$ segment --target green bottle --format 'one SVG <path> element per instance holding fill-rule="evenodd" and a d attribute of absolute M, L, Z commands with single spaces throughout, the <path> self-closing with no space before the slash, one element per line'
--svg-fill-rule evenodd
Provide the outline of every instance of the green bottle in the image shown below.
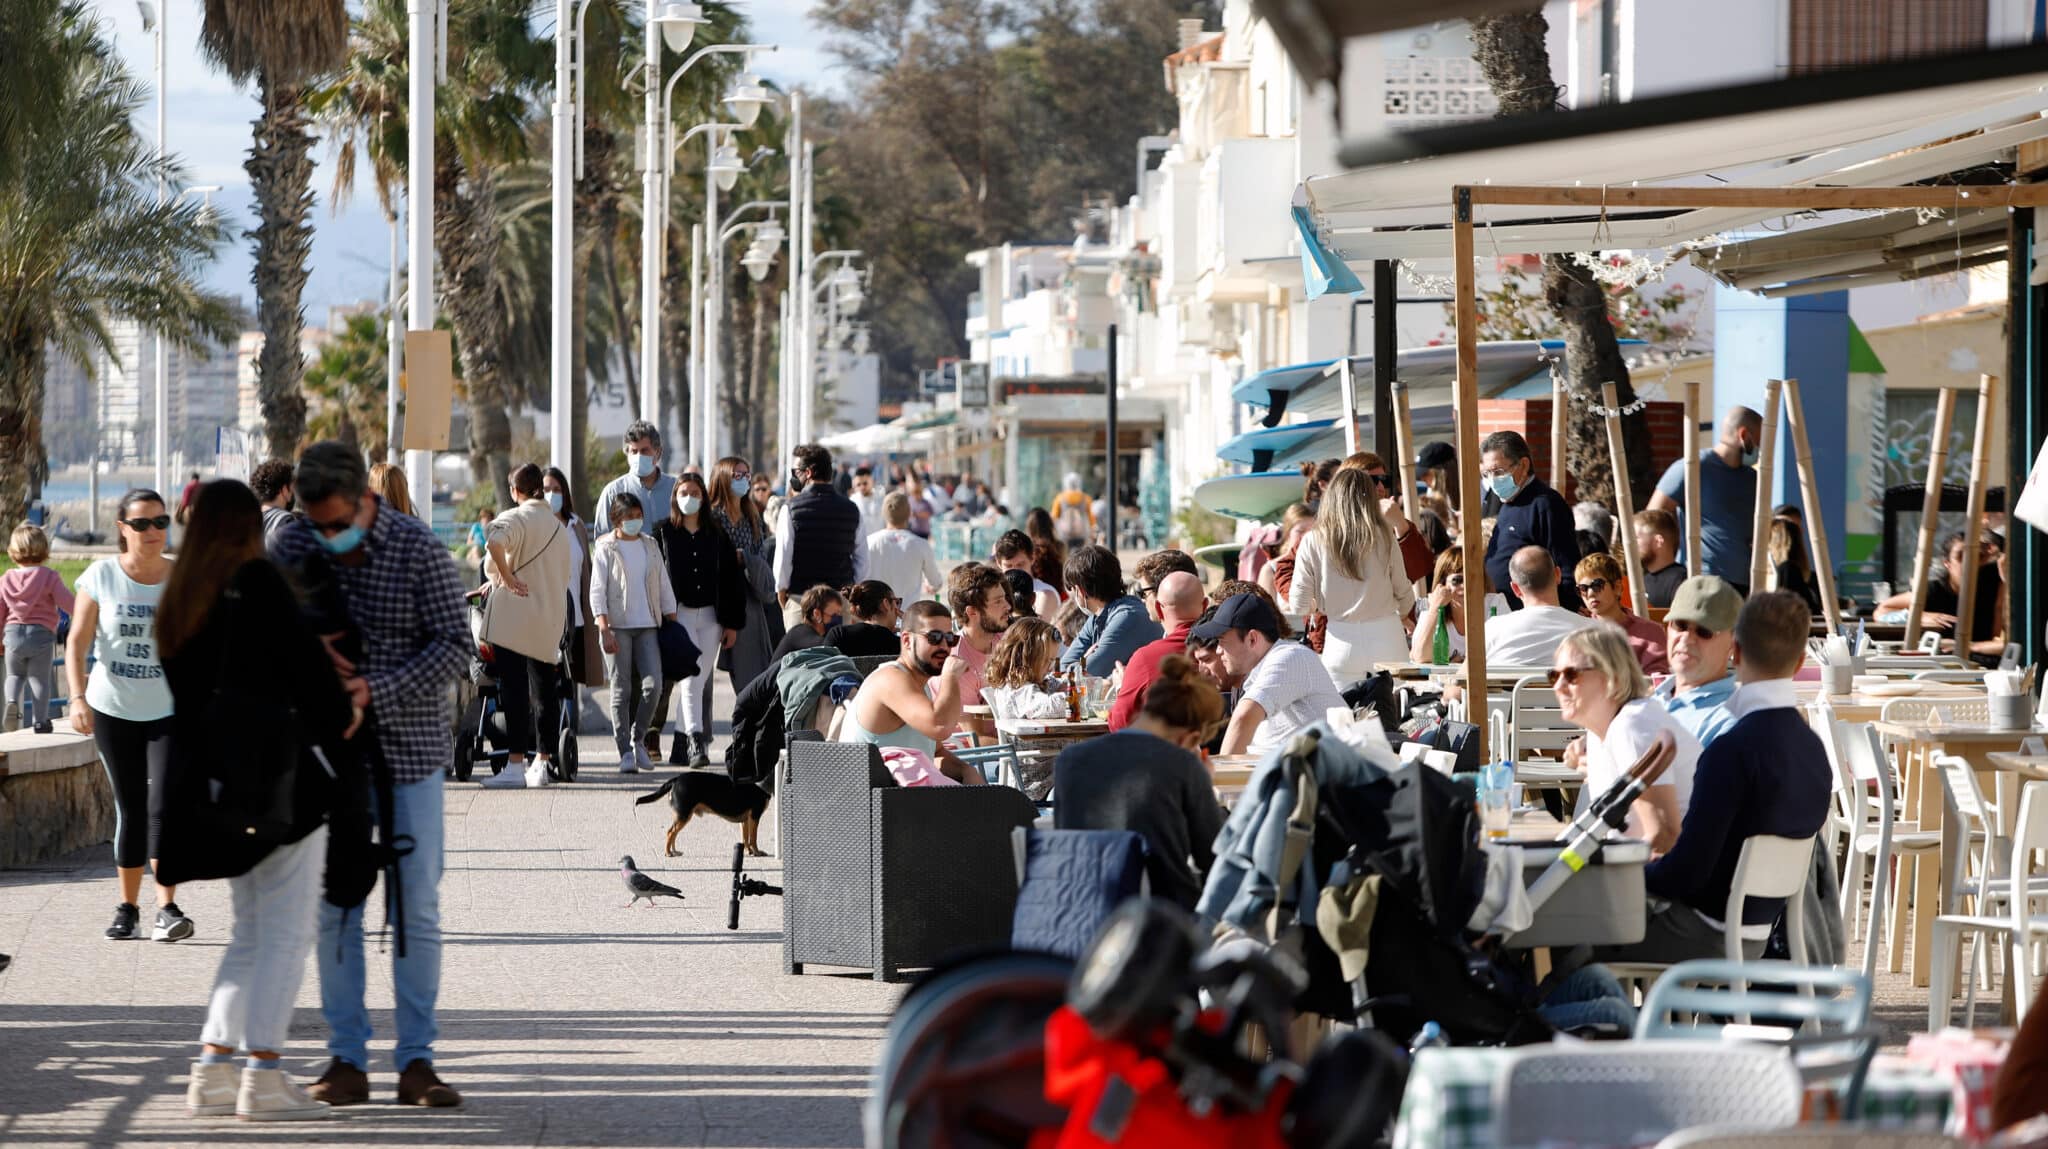
<path fill-rule="evenodd" d="M 1436 626 L 1432 641 L 1432 663 L 1439 666 L 1448 665 L 1451 660 L 1450 627 L 1450 608 L 1448 604 L 1438 606 Z"/>

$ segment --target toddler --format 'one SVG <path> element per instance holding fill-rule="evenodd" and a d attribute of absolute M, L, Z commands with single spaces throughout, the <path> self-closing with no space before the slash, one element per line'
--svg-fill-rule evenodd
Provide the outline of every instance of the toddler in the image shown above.
<path fill-rule="evenodd" d="M 5 710 L 0 729 L 11 731 L 28 724 L 37 733 L 52 733 L 52 663 L 60 612 L 74 610 L 74 596 L 55 572 L 45 565 L 49 556 L 49 540 L 41 528 L 25 523 L 13 529 L 7 553 L 17 566 L 0 577 L 0 636 L 4 636 L 5 678 Z"/>

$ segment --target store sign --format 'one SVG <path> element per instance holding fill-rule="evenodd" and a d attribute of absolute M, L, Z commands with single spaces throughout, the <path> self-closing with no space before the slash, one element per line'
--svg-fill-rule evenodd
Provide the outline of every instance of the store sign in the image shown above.
<path fill-rule="evenodd" d="M 990 402 L 989 371 L 987 363 L 963 362 L 954 365 L 958 378 L 959 408 L 969 410 L 988 407 Z"/>

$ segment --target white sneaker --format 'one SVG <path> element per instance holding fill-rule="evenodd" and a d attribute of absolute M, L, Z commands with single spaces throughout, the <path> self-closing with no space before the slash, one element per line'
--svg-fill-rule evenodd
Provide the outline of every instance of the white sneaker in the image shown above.
<path fill-rule="evenodd" d="M 622 774 L 637 774 L 640 769 L 641 751 L 636 748 L 621 752 L 618 768 L 618 772 Z"/>
<path fill-rule="evenodd" d="M 238 1068 L 231 1062 L 207 1064 L 195 1060 L 191 1065 L 187 1096 L 188 1110 L 192 1116 L 227 1116 L 236 1113 L 238 1086 Z"/>
<path fill-rule="evenodd" d="M 282 1070 L 271 1068 L 259 1069 L 252 1066 L 243 1070 L 234 1111 L 239 1118 L 250 1121 L 289 1121 L 323 1119 L 329 1117 L 332 1109 L 327 1103 L 313 1100 Z"/>
<path fill-rule="evenodd" d="M 548 772 L 548 765 L 546 761 L 541 759 L 534 759 L 527 766 L 525 770 L 525 788 L 542 788 L 553 784 Z"/>
<path fill-rule="evenodd" d="M 634 749 L 637 770 L 652 771 L 655 767 L 648 754 L 644 745 L 636 745 Z"/>
<path fill-rule="evenodd" d="M 508 763 L 504 769 L 495 775 L 484 779 L 480 784 L 486 788 L 515 789 L 528 787 L 529 770 L 526 766 L 514 767 Z"/>

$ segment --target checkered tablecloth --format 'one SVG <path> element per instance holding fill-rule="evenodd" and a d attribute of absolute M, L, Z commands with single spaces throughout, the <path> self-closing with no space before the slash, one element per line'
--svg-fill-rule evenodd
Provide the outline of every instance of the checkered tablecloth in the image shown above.
<path fill-rule="evenodd" d="M 1496 1142 L 1494 1127 L 1494 1086 L 1515 1051 L 1495 1048 L 1422 1049 L 1416 1057 L 1398 1115 L 1393 1140 L 1394 1149 L 1490 1149 Z M 1872 1067 L 1861 1098 L 1859 1124 L 1874 1128 L 1941 1132 L 1947 1127 L 1953 1106 L 1952 1083 L 1932 1072 Z"/>

